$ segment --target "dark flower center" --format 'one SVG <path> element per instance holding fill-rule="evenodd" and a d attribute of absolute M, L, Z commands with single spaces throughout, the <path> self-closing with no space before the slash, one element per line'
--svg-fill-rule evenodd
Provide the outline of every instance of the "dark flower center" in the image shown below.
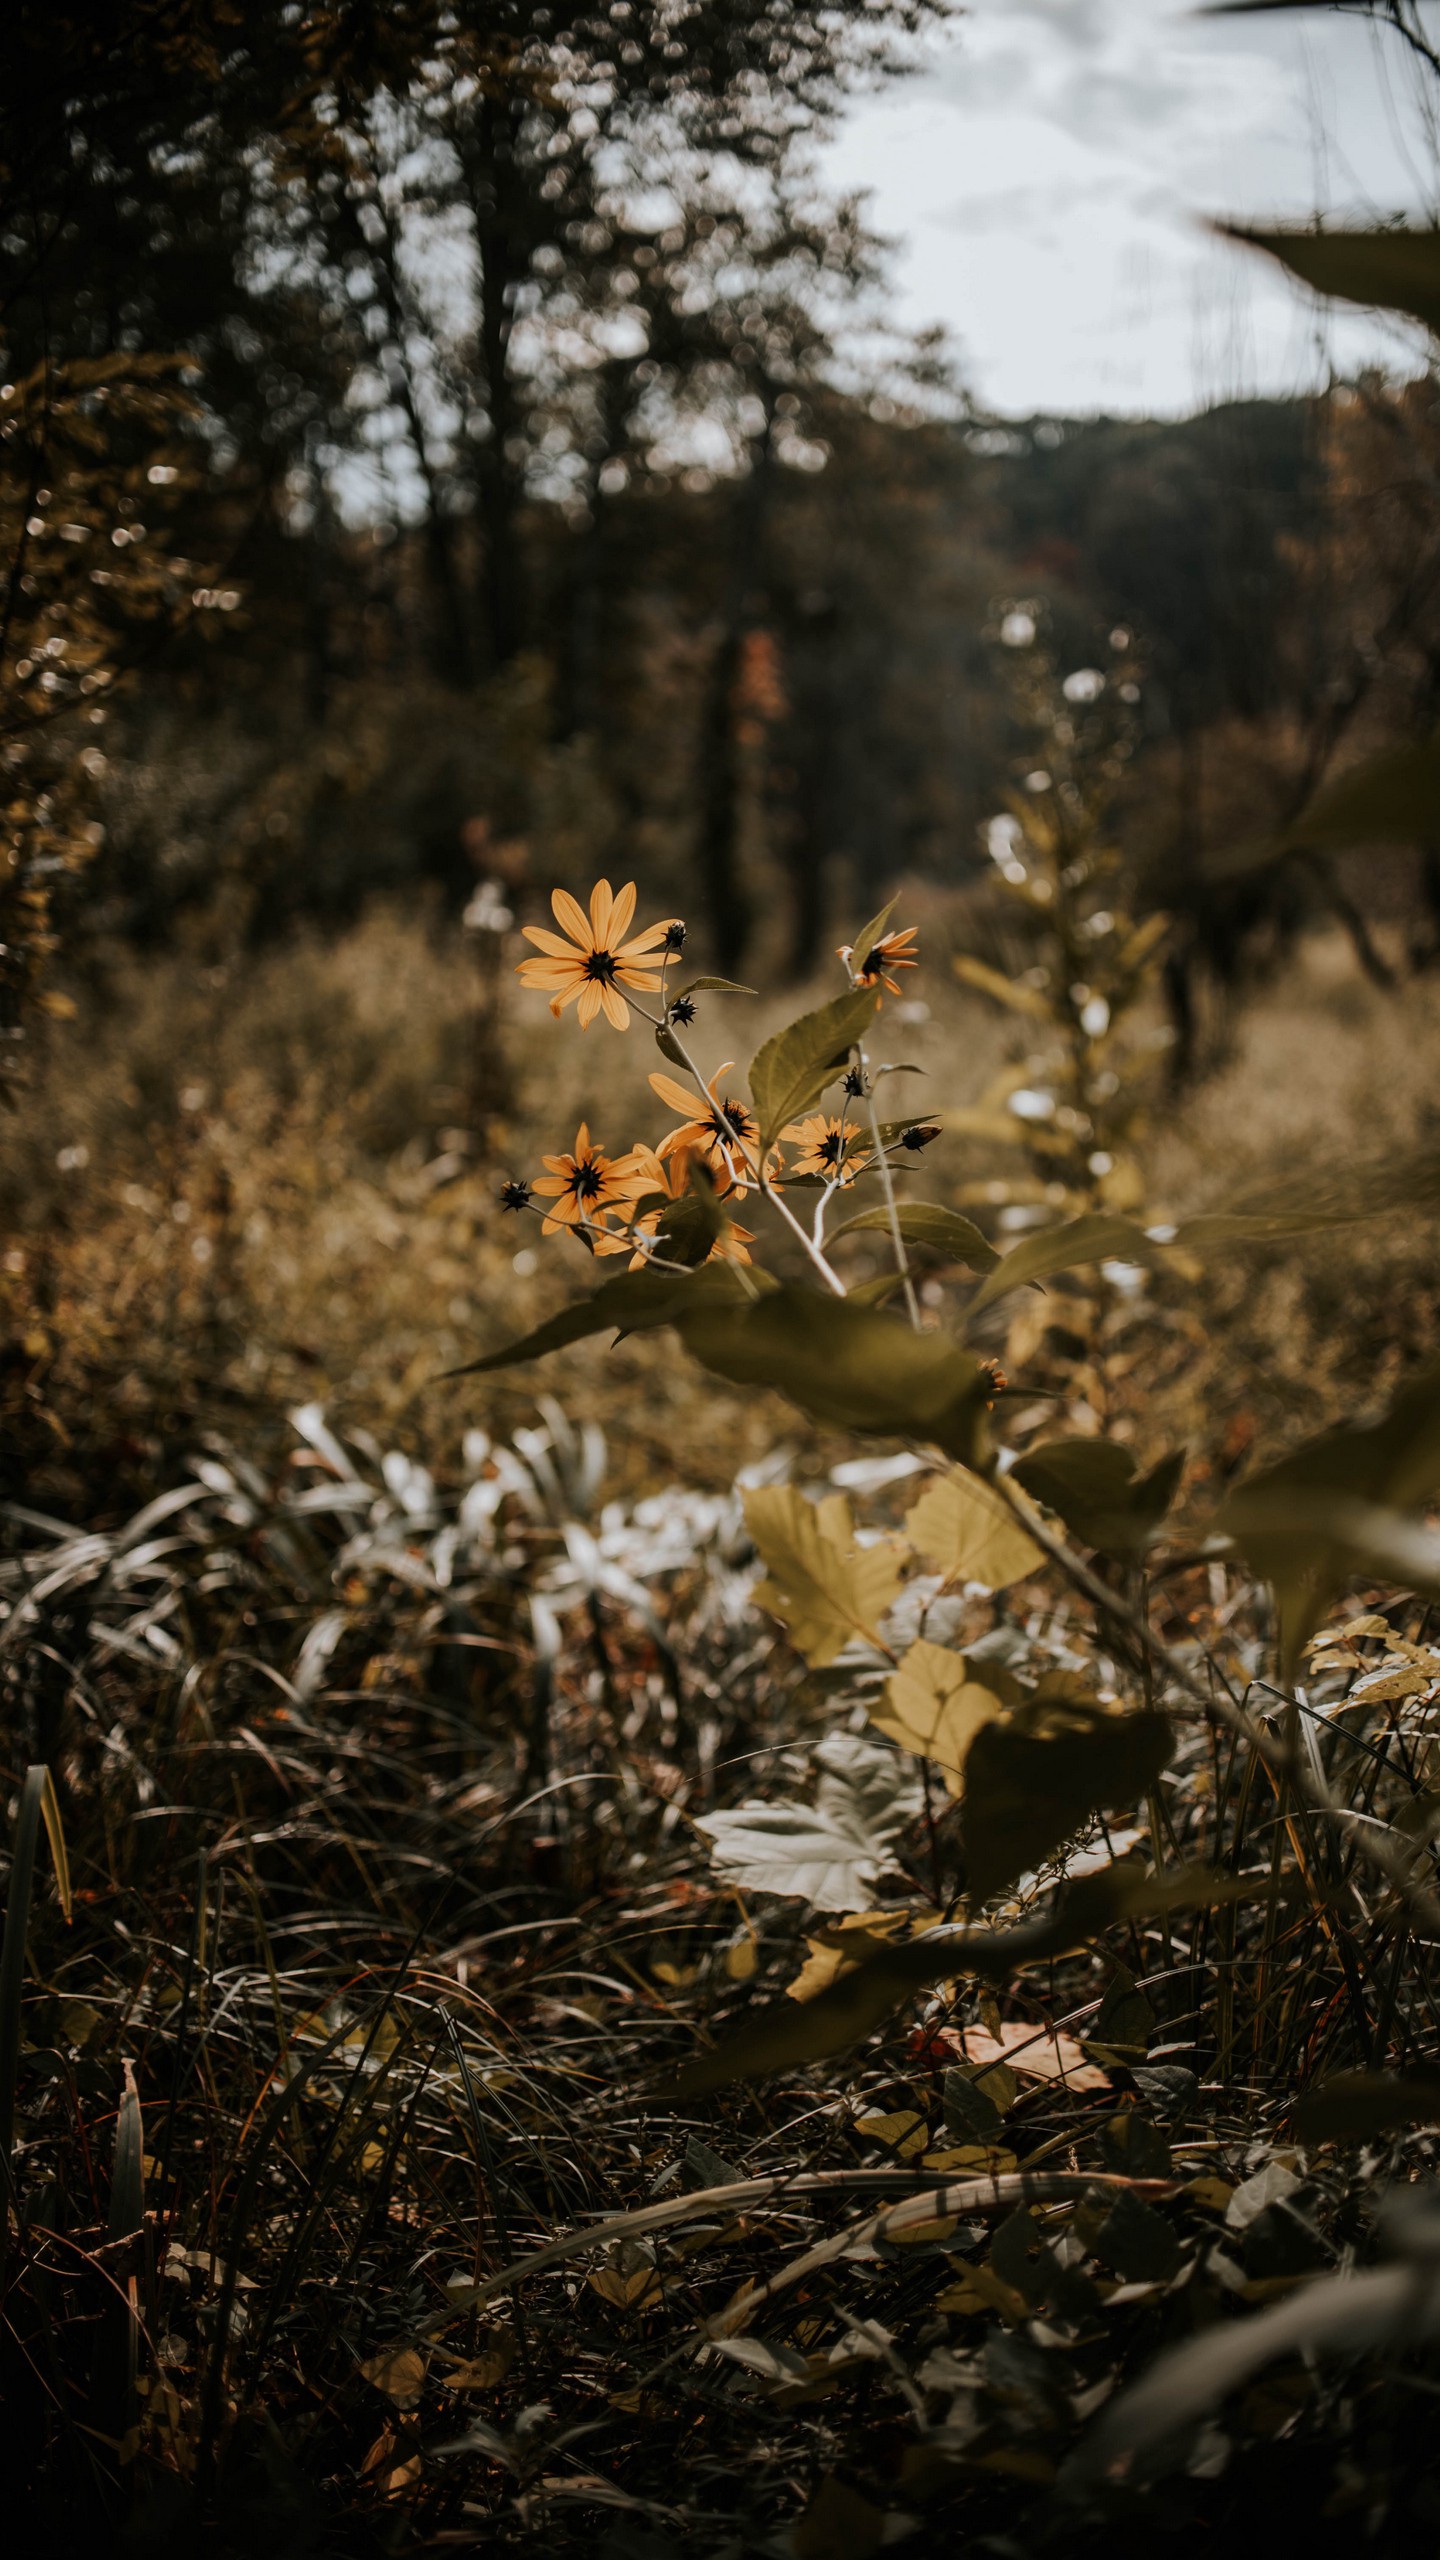
<path fill-rule="evenodd" d="M 669 1006 L 669 1020 L 684 1026 L 693 1023 L 696 1017 L 696 1006 L 689 996 L 679 996 Z"/>
<path fill-rule="evenodd" d="M 826 1133 L 819 1142 L 817 1152 L 822 1162 L 832 1166 L 839 1165 L 843 1160 L 846 1148 L 845 1132 L 837 1129 Z"/>
<path fill-rule="evenodd" d="M 509 1211 L 519 1211 L 529 1206 L 531 1195 L 530 1185 L 525 1181 L 511 1179 L 502 1185 L 499 1197 L 501 1209 Z"/>
<path fill-rule="evenodd" d="M 721 1145 L 728 1145 L 736 1138 L 748 1140 L 754 1129 L 752 1118 L 745 1105 L 735 1098 L 726 1098 L 715 1107 L 710 1116 L 709 1127 Z"/>
<path fill-rule="evenodd" d="M 887 957 L 883 944 L 876 944 L 864 960 L 860 974 L 863 979 L 878 975 L 883 971 Z"/>
<path fill-rule="evenodd" d="M 668 954 L 677 954 L 683 949 L 686 937 L 686 925 L 682 922 L 677 920 L 666 927 L 662 948 Z"/>
<path fill-rule="evenodd" d="M 843 1090 L 847 1096 L 853 1099 L 863 1097 L 865 1090 L 865 1081 L 863 1071 L 857 1067 L 848 1070 L 844 1080 Z"/>
<path fill-rule="evenodd" d="M 598 1197 L 603 1187 L 603 1172 L 599 1162 L 591 1157 L 576 1163 L 569 1185 L 573 1195 L 579 1201 L 588 1201 Z"/>
<path fill-rule="evenodd" d="M 613 984 L 615 977 L 615 958 L 609 951 L 595 950 L 588 955 L 583 964 L 585 976 L 591 981 L 602 984 Z"/>

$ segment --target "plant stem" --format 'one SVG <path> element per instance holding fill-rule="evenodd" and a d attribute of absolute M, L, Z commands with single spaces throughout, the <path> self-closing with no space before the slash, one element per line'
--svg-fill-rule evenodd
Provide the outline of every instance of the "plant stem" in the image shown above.
<path fill-rule="evenodd" d="M 1230 1694 L 1222 1678 L 1215 1690 L 1208 1689 L 1155 1633 L 1146 1615 L 1114 1592 L 1066 1542 L 1049 1528 L 1034 1504 L 1008 1476 L 998 1473 L 989 1480 L 1023 1528 L 1097 1609 L 1127 1631 L 1171 1683 L 1246 1741 L 1277 1779 L 1285 1779 L 1383 1874 L 1431 1935 L 1440 1933 L 1440 1902 L 1418 1874 L 1416 1860 L 1394 1846 L 1385 1827 L 1359 1821 L 1337 1799 L 1324 1777 L 1303 1763 L 1301 1755 L 1282 1744 Z"/>

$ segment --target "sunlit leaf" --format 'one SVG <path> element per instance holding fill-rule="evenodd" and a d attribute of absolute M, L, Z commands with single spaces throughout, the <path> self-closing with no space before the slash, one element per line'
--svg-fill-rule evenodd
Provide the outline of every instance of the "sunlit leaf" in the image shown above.
<path fill-rule="evenodd" d="M 940 1566 L 948 1579 L 973 1582 L 989 1590 L 999 1590 L 1035 1571 L 1045 1561 L 1041 1550 L 1018 1523 L 1003 1498 L 986 1482 L 969 1471 L 957 1469 L 931 1480 L 906 1518 L 906 1534 L 913 1546 Z"/>
<path fill-rule="evenodd" d="M 751 1094 L 760 1123 L 762 1146 L 769 1146 L 788 1122 L 809 1107 L 847 1066 L 852 1048 L 861 1040 L 874 1018 L 877 1000 L 874 989 L 854 989 L 802 1017 L 764 1043 L 748 1070 Z"/>
<path fill-rule="evenodd" d="M 676 992 L 676 996 L 670 1001 L 704 992 L 721 992 L 753 996 L 758 992 L 754 988 L 718 976 L 702 975 L 690 980 Z"/>
<path fill-rule="evenodd" d="M 870 1708 L 872 1723 L 906 1750 L 936 1762 L 951 1793 L 961 1793 L 965 1755 L 983 1723 L 1004 1711 L 997 1696 L 973 1677 L 964 1656 L 921 1638 L 911 1645 L 884 1688 L 882 1706 Z"/>
<path fill-rule="evenodd" d="M 768 1572 L 753 1594 L 757 1603 L 785 1623 L 792 1643 L 814 1668 L 824 1667 L 857 1635 L 877 1642 L 877 1623 L 900 1587 L 903 1565 L 895 1547 L 883 1542 L 864 1547 L 856 1544 L 848 1501 L 838 1493 L 815 1505 L 792 1485 L 750 1489 L 744 1496 L 745 1521 Z"/>
<path fill-rule="evenodd" d="M 919 1201 L 897 1202 L 894 1214 L 904 1240 L 930 1247 L 951 1259 L 983 1273 L 992 1270 L 1001 1258 L 972 1220 L 943 1205 Z M 890 1232 L 891 1214 L 882 1204 L 847 1220 L 833 1231 L 834 1240 L 851 1233 L 866 1231 Z"/>
<path fill-rule="evenodd" d="M 975 1737 L 966 1765 L 965 1830 L 971 1903 L 977 1907 L 1050 1856 L 1098 1810 L 1135 1803 L 1164 1765 L 1172 1739 L 1166 1718 L 1152 1713 L 1116 1714 L 1095 1703 L 1038 1696 L 1002 1720 L 987 1724 Z"/>
<path fill-rule="evenodd" d="M 1148 1545 L 1173 1500 L 1184 1466 L 1185 1452 L 1173 1452 L 1147 1473 L 1139 1474 L 1132 1451 L 1113 1441 L 1075 1438 L 1049 1443 L 1032 1450 L 1014 1465 L 1013 1474 L 1027 1492 L 1057 1514 L 1086 1546 L 1117 1556 L 1137 1555 Z"/>
<path fill-rule="evenodd" d="M 864 1908 L 922 1800 L 914 1778 L 896 1754 L 853 1734 L 838 1733 L 828 1736 L 816 1752 L 819 1774 L 814 1804 L 749 1804 L 732 1811 L 699 1817 L 696 1825 L 710 1839 L 716 1872 L 743 1890 L 803 1898 L 819 1910 L 848 1911 Z"/>

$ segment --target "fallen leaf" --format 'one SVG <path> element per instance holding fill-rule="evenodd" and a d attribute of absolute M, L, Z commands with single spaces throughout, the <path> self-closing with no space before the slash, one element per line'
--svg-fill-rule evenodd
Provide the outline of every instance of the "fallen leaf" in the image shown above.
<path fill-rule="evenodd" d="M 1063 2080 L 1073 2090 L 1108 2089 L 1108 2074 L 1087 2060 L 1079 2043 L 1071 2036 L 1022 2021 L 1003 2021 L 996 2036 L 981 2027 L 943 2031 L 960 2059 L 981 2069 L 1002 2063 L 1022 2078 Z"/>
<path fill-rule="evenodd" d="M 411 2408 L 418 2404 L 423 2390 L 426 2368 L 426 2358 L 414 2346 L 393 2346 L 378 2353 L 360 2366 L 363 2377 L 399 2408 Z"/>
<path fill-rule="evenodd" d="M 930 2137 L 925 2119 L 912 2109 L 891 2113 L 879 2113 L 858 2118 L 853 2128 L 856 2133 L 893 2151 L 901 2158 L 909 2158 L 925 2149 Z"/>

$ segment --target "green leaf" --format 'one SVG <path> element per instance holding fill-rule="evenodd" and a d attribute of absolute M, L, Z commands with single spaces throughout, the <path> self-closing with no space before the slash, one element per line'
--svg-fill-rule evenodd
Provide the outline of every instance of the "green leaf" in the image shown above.
<path fill-rule="evenodd" d="M 1143 1229 L 1127 1218 L 1101 1213 L 1090 1213 L 1027 1238 L 999 1261 L 970 1302 L 969 1313 L 976 1314 L 1012 1289 L 1080 1265 L 1108 1259 L 1143 1260 L 1154 1250 Z"/>
<path fill-rule="evenodd" d="M 1316 1209 L 1294 1211 L 1210 1212 L 1179 1224 L 1171 1240 L 1176 1248 L 1200 1254 L 1229 1244 L 1285 1240 L 1362 1222 L 1374 1212 L 1369 1206 L 1335 1211 Z M 1152 1246 L 1159 1239 L 1151 1237 Z"/>
<path fill-rule="evenodd" d="M 1404 2075 L 1350 2071 L 1336 2074 L 1303 2095 L 1295 2109 L 1294 2126 L 1297 2139 L 1303 2143 L 1335 2142 L 1362 2143 L 1412 2123 L 1440 2123 L 1440 2071 L 1421 2072 Z"/>
<path fill-rule="evenodd" d="M 1130 1219 L 1105 1213 L 1091 1213 L 1029 1237 L 999 1261 L 970 1301 L 969 1313 L 976 1314 L 1015 1287 L 1042 1280 L 1064 1270 L 1111 1259 L 1153 1263 L 1171 1249 L 1199 1253 L 1233 1244 L 1277 1240 L 1356 1223 L 1373 1212 L 1373 1204 L 1365 1209 L 1234 1212 L 1207 1213 L 1171 1228 L 1144 1229 Z"/>
<path fill-rule="evenodd" d="M 585 1300 L 576 1302 L 529 1333 L 489 1355 L 443 1375 L 457 1377 L 488 1372 L 545 1355 L 591 1335 L 614 1328 L 627 1333 L 678 1323 L 684 1314 L 698 1304 L 713 1305 L 743 1294 L 743 1287 L 732 1268 L 716 1264 L 692 1277 L 643 1271 L 616 1275 Z M 767 1275 L 752 1274 L 764 1287 Z"/>
<path fill-rule="evenodd" d="M 1240 1486 L 1224 1506 L 1215 1523 L 1273 1585 L 1281 1624 L 1281 1681 L 1289 1685 L 1302 1648 L 1353 1573 L 1388 1574 L 1416 1590 L 1440 1586 L 1440 1542 L 1405 1515 L 1440 1489 L 1440 1365 L 1419 1374 L 1374 1426 L 1347 1427 L 1322 1436 Z"/>
<path fill-rule="evenodd" d="M 1184 1450 L 1171 1453 L 1146 1474 L 1137 1473 L 1133 1452 L 1112 1441 L 1076 1438 L 1053 1442 L 1031 1450 L 1011 1470 L 1027 1493 L 1056 1513 L 1086 1546 L 1114 1556 L 1136 1556 L 1150 1543 L 1176 1492 L 1186 1459 Z"/>
<path fill-rule="evenodd" d="M 1106 1990 L 1098 2013 L 1084 2036 L 1085 2051 L 1095 2059 L 1130 2064 L 1143 2061 L 1156 2021 L 1150 2002 L 1130 1971 L 1119 1965 Z"/>
<path fill-rule="evenodd" d="M 1382 842 L 1424 843 L 1433 839 L 1440 824 L 1440 742 L 1433 740 L 1390 749 L 1353 767 L 1320 791 L 1284 833 L 1283 844 L 1316 850 L 1343 850 L 1359 843 Z"/>
<path fill-rule="evenodd" d="M 883 1950 L 802 2002 L 783 1998 L 756 2010 L 718 2050 L 698 2057 L 682 2070 L 672 2094 L 695 2097 L 732 2082 L 828 2059 L 876 2031 L 905 1999 L 939 1981 L 973 1975 L 995 1982 L 1007 1980 L 1022 1966 L 1071 1952 L 1120 1920 L 1250 1898 L 1257 1892 L 1254 1879 L 1218 1876 L 1197 1867 L 1156 1878 L 1129 1862 L 1117 1863 L 1064 1889 L 1045 1914 L 1004 1931 L 950 1926 Z"/>
<path fill-rule="evenodd" d="M 1224 224 L 1218 227 L 1227 237 L 1267 252 L 1316 293 L 1403 314 L 1440 335 L 1440 229 L 1342 229 L 1319 231 Z"/>
<path fill-rule="evenodd" d="M 985 1725 L 971 1745 L 965 1772 L 965 1828 L 971 1906 L 982 1904 L 1054 1853 L 1095 1811 L 1135 1803 L 1169 1757 L 1170 1729 L 1165 1717 L 1151 1713 L 1117 1715 L 1092 1702 L 1037 1696 L 1003 1721 Z"/>
<path fill-rule="evenodd" d="M 723 1237 L 731 1223 L 703 1160 L 692 1163 L 690 1188 L 679 1198 L 666 1201 L 657 1223 L 657 1236 L 666 1258 L 694 1267 L 704 1264 L 713 1245 Z"/>
<path fill-rule="evenodd" d="M 895 1215 L 905 1241 L 928 1246 L 944 1254 L 948 1259 L 985 1273 L 997 1266 L 1001 1258 L 972 1220 L 945 1206 L 920 1201 L 897 1202 Z M 882 1205 L 852 1217 L 834 1231 L 834 1238 L 862 1231 L 890 1231 L 890 1215 Z"/>
<path fill-rule="evenodd" d="M 850 947 L 854 960 L 862 965 L 886 930 L 898 902 L 898 891 L 854 939 Z"/>
<path fill-rule="evenodd" d="M 744 1493 L 745 1521 L 769 1576 L 754 1591 L 755 1602 L 785 1622 L 791 1642 L 814 1668 L 824 1668 L 857 1635 L 875 1642 L 878 1623 L 900 1588 L 903 1564 L 893 1545 L 881 1543 L 865 1547 L 856 1545 L 849 1504 L 839 1493 L 815 1504 L 793 1485 L 755 1488 Z"/>
<path fill-rule="evenodd" d="M 969 1471 L 956 1470 L 930 1481 L 906 1517 L 906 1534 L 913 1545 L 940 1565 L 947 1579 L 973 1582 L 996 1592 L 1037 1570 L 1044 1562 L 1043 1553 L 993 1487 Z"/>
<path fill-rule="evenodd" d="M 1066 2464 L 1067 2485 L 1080 2489 L 1126 2477 L 1136 2462 L 1180 2437 L 1272 2361 L 1303 2354 L 1308 2362 L 1327 2355 L 1357 2356 L 1376 2350 L 1412 2350 L 1440 2333 L 1440 2290 L 1421 2271 L 1426 2261 L 1416 2259 L 1319 2279 L 1245 2319 L 1225 2319 L 1209 2330 L 1159 2354 L 1138 2380 L 1109 2404 L 1087 2440 Z"/>
<path fill-rule="evenodd" d="M 847 1067 L 853 1047 L 861 1040 L 874 1018 L 878 997 L 873 989 L 855 989 L 800 1018 L 764 1043 L 749 1066 L 750 1089 L 760 1124 L 762 1147 L 768 1147 L 787 1123 L 806 1110 Z"/>
<path fill-rule="evenodd" d="M 776 1285 L 755 1303 L 715 1297 L 653 1320 L 674 1322 L 691 1352 L 704 1366 L 735 1384 L 773 1387 L 820 1422 L 855 1431 L 921 1439 L 974 1464 L 983 1446 L 990 1373 L 939 1333 L 915 1333 L 905 1322 L 874 1308 L 788 1283 Z"/>
<path fill-rule="evenodd" d="M 877 1877 L 886 1868 L 923 1799 L 913 1774 L 893 1751 L 843 1731 L 829 1735 L 815 1754 L 820 1771 L 814 1803 L 751 1804 L 697 1819 L 697 1828 L 710 1839 L 715 1871 L 744 1890 L 803 1898 L 818 1910 L 852 1912 L 870 1906 Z"/>
<path fill-rule="evenodd" d="M 1168 2282 L 1178 2271 L 1181 2263 L 1181 2246 L 1169 2223 L 1139 2196 L 1121 2190 L 1094 2239 L 1095 2252 L 1128 2283 Z"/>
<path fill-rule="evenodd" d="M 757 994 L 757 989 L 717 976 L 703 975 L 690 980 L 670 1001 L 704 992 L 725 992 L 753 996 Z"/>

